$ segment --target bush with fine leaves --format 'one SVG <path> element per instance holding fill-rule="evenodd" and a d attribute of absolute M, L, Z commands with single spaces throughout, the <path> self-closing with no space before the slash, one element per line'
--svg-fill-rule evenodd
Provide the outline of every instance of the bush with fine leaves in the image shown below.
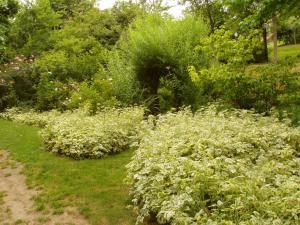
<path fill-rule="evenodd" d="M 150 108 L 155 111 L 157 107 L 162 108 L 169 104 L 174 107 L 193 104 L 195 100 L 195 91 L 188 75 L 187 69 L 190 64 L 194 65 L 198 68 L 201 68 L 208 63 L 201 52 L 197 53 L 194 50 L 198 44 L 200 39 L 207 36 L 208 32 L 205 23 L 199 18 L 187 17 L 181 20 L 174 20 L 162 17 L 158 14 L 153 14 L 137 19 L 131 26 L 127 34 L 120 39 L 119 45 L 122 58 L 126 63 L 123 63 L 126 70 L 131 70 L 132 75 L 138 82 L 140 87 L 144 89 L 142 94 L 146 99 L 153 97 L 156 99 L 153 103 Z M 127 75 L 121 81 L 121 83 L 131 81 L 132 77 Z M 175 97 L 170 99 L 168 95 L 165 99 L 165 91 L 173 93 Z M 112 66 L 111 72 L 114 73 L 121 70 L 114 67 L 121 67 L 117 63 L 117 66 Z M 157 97 L 160 97 L 163 101 L 162 107 L 159 104 Z M 161 88 L 165 90 L 163 95 L 162 91 L 158 92 Z M 171 84 L 167 81 L 173 81 Z"/>
<path fill-rule="evenodd" d="M 71 113 L 64 113 L 51 122 L 42 131 L 43 140 L 47 149 L 49 151 L 72 157 L 77 159 L 86 158 L 99 158 L 108 154 L 114 154 L 128 149 L 132 143 L 138 140 L 139 132 L 143 123 L 144 110 L 139 107 L 129 107 L 131 108 L 115 109 L 110 109 L 104 110 L 93 116 L 89 116 L 85 113 L 81 111 Z"/>
<path fill-rule="evenodd" d="M 37 112 L 33 110 L 28 110 L 20 108 L 14 107 L 15 108 L 6 109 L 4 113 L 0 113 L 0 118 L 15 121 L 15 122 L 24 124 L 31 125 L 42 128 L 46 126 L 46 125 L 54 122 L 58 117 L 64 115 L 58 111 L 54 110 L 46 112 Z"/>
<path fill-rule="evenodd" d="M 77 159 L 88 158 L 99 158 L 105 155 L 117 153 L 126 150 L 140 140 L 140 135 L 148 126 L 143 121 L 144 113 L 144 109 L 140 107 L 129 107 L 116 109 L 108 108 L 103 110 L 92 116 L 90 114 L 89 108 L 74 110 L 76 111 L 67 111 L 63 113 L 54 110 L 40 113 L 32 110 L 27 111 L 17 108 L 10 109 L 5 112 L 0 114 L 0 118 L 8 119 L 20 123 L 37 126 L 43 128 L 41 132 L 46 149 L 52 152 L 72 157 Z"/>
<path fill-rule="evenodd" d="M 129 176 L 129 181 L 132 186 L 133 202 L 139 206 L 139 222 L 148 217 L 155 216 L 159 224 L 185 225 L 208 224 L 245 224 L 267 225 L 272 224 L 299 224 L 300 217 L 300 129 L 291 127 L 286 123 L 279 122 L 275 117 L 265 117 L 251 112 L 238 110 L 217 112 L 216 107 L 212 106 L 200 111 L 193 115 L 188 108 L 177 113 L 168 113 L 159 117 L 155 128 L 147 131 L 132 161 L 128 166 Z"/>

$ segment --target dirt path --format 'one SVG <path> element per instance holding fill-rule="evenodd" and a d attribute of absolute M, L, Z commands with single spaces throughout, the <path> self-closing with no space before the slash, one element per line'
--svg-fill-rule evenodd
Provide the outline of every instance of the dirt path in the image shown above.
<path fill-rule="evenodd" d="M 66 208 L 64 213 L 60 215 L 44 214 L 42 212 L 38 212 L 34 210 L 34 203 L 32 199 L 38 194 L 38 192 L 27 187 L 25 181 L 25 177 L 22 173 L 22 165 L 16 162 L 9 159 L 9 155 L 6 151 L 0 150 L 0 224 L 3 225 L 69 225 L 89 225 L 74 209 L 70 208 Z"/>

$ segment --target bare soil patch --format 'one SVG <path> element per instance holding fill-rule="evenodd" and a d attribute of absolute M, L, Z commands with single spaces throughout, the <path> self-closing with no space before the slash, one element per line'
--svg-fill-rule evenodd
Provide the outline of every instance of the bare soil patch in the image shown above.
<path fill-rule="evenodd" d="M 51 212 L 46 214 L 43 212 L 38 212 L 35 210 L 33 198 L 39 194 L 38 191 L 28 188 L 26 184 L 26 177 L 22 173 L 23 168 L 21 164 L 10 159 L 8 152 L 0 149 L 0 224 L 3 225 L 74 225 L 88 225 L 88 222 L 73 208 L 67 207 L 62 215 L 53 215 Z"/>

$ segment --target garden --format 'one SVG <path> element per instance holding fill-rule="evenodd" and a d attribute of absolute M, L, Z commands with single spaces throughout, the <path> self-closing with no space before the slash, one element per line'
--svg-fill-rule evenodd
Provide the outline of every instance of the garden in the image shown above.
<path fill-rule="evenodd" d="M 88 0 L 41 0 L 31 1 L 3 0 L 0 4 L 0 224 L 19 225 L 134 225 L 203 225 L 264 225 L 274 224 L 296 225 L 300 223 L 300 4 L 298 0 L 289 1 L 261 0 L 242 1 L 238 0 L 183 1 L 112 1 L 112 7 L 103 9 L 100 2 Z M 183 11 L 174 13 L 171 7 L 180 7 Z"/>

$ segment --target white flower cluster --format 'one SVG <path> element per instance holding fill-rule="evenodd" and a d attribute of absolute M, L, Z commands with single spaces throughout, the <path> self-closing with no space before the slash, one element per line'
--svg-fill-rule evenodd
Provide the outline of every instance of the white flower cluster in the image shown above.
<path fill-rule="evenodd" d="M 286 124 L 278 121 L 275 117 L 265 117 L 245 111 L 234 110 L 217 112 L 216 107 L 212 106 L 193 115 L 188 108 L 177 113 L 168 113 L 159 117 L 155 128 L 145 133 L 140 145 L 128 167 L 129 174 L 128 180 L 132 187 L 133 202 L 139 207 L 138 223 L 147 218 L 155 216 L 159 224 L 186 225 L 208 224 L 212 225 L 229 224 L 251 225 L 288 224 L 298 224 L 300 220 L 300 129 L 290 127 Z"/>

